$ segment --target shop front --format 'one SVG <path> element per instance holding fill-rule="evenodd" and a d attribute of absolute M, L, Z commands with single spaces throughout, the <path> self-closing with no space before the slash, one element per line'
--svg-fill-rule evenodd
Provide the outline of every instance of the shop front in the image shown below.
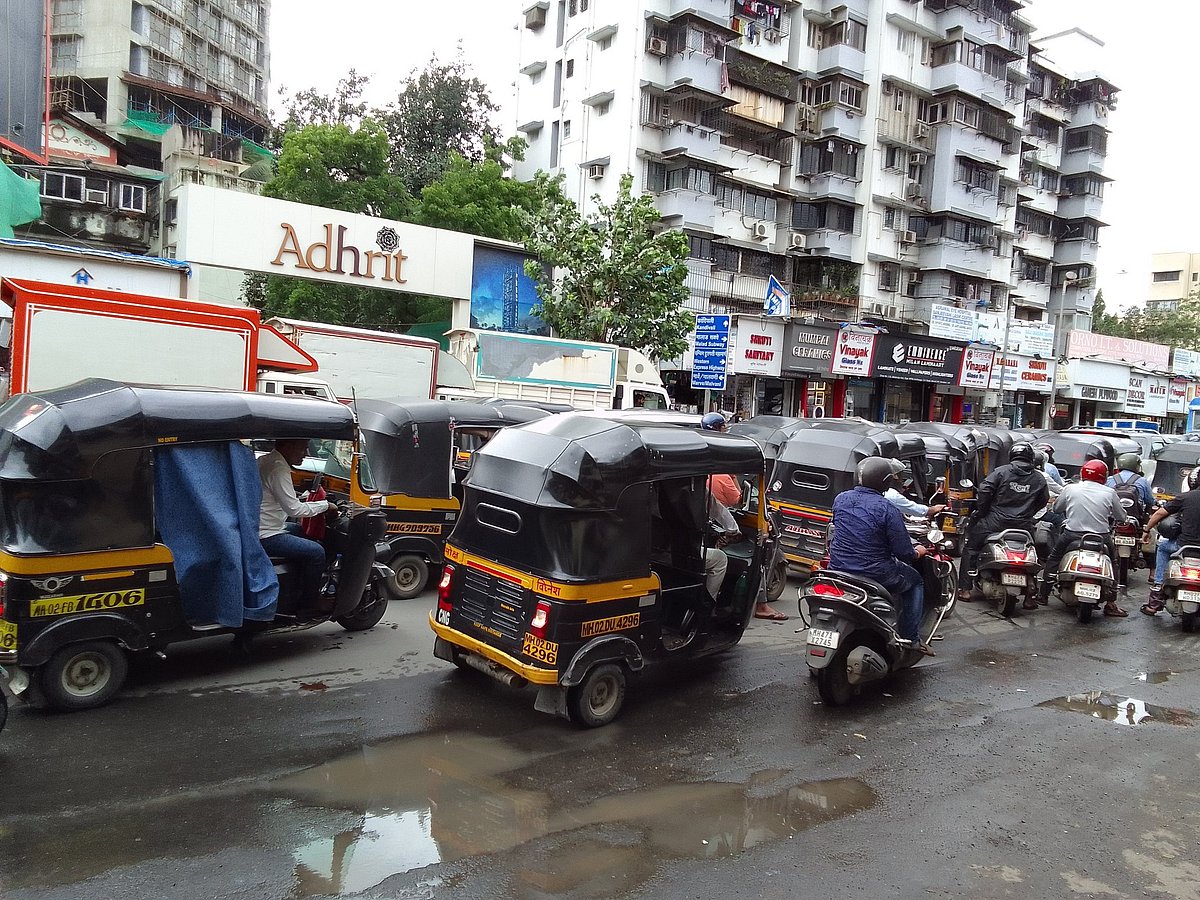
<path fill-rule="evenodd" d="M 791 324 L 786 327 L 784 334 L 784 352 L 782 360 L 782 374 L 792 387 L 792 405 L 785 414 L 817 418 L 839 415 L 834 410 L 839 396 L 844 398 L 844 379 L 832 374 L 833 353 L 838 331 L 836 327 L 817 325 Z"/>
<path fill-rule="evenodd" d="M 878 405 L 876 381 L 870 377 L 873 367 L 879 331 L 870 327 L 849 325 L 840 329 L 836 336 L 831 364 L 831 373 L 842 380 L 833 381 L 833 400 L 829 410 L 829 415 L 874 419 Z"/>
<path fill-rule="evenodd" d="M 781 377 L 784 346 L 785 325 L 782 321 L 764 316 L 734 316 L 734 333 L 731 338 L 730 371 L 726 391 L 722 398 L 722 408 L 733 412 L 742 419 L 757 415 L 788 415 L 795 405 L 793 379 Z"/>
<path fill-rule="evenodd" d="M 940 421 L 957 423 L 962 420 L 963 398 L 966 389 L 977 390 L 985 389 L 989 381 L 994 351 L 980 347 L 968 347 L 962 343 L 903 332 L 878 334 L 875 341 L 872 372 L 876 385 L 873 399 L 876 405 L 870 418 L 884 423 L 899 424 L 908 421 Z"/>
<path fill-rule="evenodd" d="M 1191 379 L 1177 376 L 1171 379 L 1168 384 L 1167 410 L 1165 423 L 1162 429 L 1163 433 L 1178 433 L 1185 430 L 1188 409 L 1189 389 L 1193 383 Z"/>
<path fill-rule="evenodd" d="M 1124 411 L 1128 417 L 1157 423 L 1162 431 L 1166 416 L 1170 382 L 1166 376 L 1134 369 L 1130 372 Z"/>
<path fill-rule="evenodd" d="M 1130 374 L 1130 366 L 1092 359 L 1070 359 L 1059 364 L 1056 374 L 1057 393 L 1052 427 L 1057 429 L 1080 425 L 1093 425 L 1098 418 L 1113 418 L 1122 415 L 1127 399 Z"/>
<path fill-rule="evenodd" d="M 1008 353 L 995 364 L 990 381 L 990 390 L 1001 396 L 1001 416 L 1014 428 L 1040 428 L 1049 427 L 1055 383 L 1055 364 L 1053 360 L 1013 353 Z"/>

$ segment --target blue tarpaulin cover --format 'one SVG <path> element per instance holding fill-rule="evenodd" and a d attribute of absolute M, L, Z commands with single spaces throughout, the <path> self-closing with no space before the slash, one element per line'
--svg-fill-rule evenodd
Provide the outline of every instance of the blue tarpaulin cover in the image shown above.
<path fill-rule="evenodd" d="M 258 537 L 261 485 L 253 451 L 237 442 L 155 450 L 155 496 L 157 524 L 161 538 L 174 556 L 176 577 L 186 618 L 193 624 L 217 623 L 227 627 L 240 627 L 245 620 L 268 621 L 274 617 L 278 596 L 278 579 Z"/>

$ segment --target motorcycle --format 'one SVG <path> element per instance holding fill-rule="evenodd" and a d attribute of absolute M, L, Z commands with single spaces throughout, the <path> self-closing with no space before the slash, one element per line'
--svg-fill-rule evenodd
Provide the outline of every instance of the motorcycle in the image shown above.
<path fill-rule="evenodd" d="M 924 655 L 898 634 L 899 605 L 888 590 L 870 578 L 822 568 L 800 590 L 801 616 L 807 626 L 806 660 L 823 702 L 834 707 L 850 702 L 864 684 L 883 679 L 899 669 L 913 667 Z M 950 555 L 954 545 L 940 530 L 923 523 L 918 541 L 928 549 L 923 563 L 927 584 L 935 579 L 940 591 L 931 595 L 928 589 L 920 631 L 923 641 L 935 641 L 940 625 L 953 609 L 957 595 L 956 570 Z M 917 526 L 910 525 L 910 536 Z"/>
<path fill-rule="evenodd" d="M 1142 558 L 1141 537 L 1145 520 L 1136 519 L 1131 513 L 1134 505 L 1130 499 L 1122 499 L 1121 503 L 1129 517 L 1127 521 L 1115 526 L 1113 538 L 1117 555 L 1116 564 L 1118 575 L 1118 582 L 1121 587 L 1128 587 L 1128 575 L 1131 569 L 1137 569 Z"/>
<path fill-rule="evenodd" d="M 1080 540 L 1077 546 L 1066 553 L 1060 562 L 1056 578 L 1059 596 L 1066 606 L 1075 609 L 1079 623 L 1088 623 L 1096 609 L 1104 604 L 1116 601 L 1118 588 L 1115 569 L 1104 535 L 1096 534 L 1085 534 Z"/>
<path fill-rule="evenodd" d="M 995 603 L 999 612 L 1006 618 L 1013 616 L 1018 598 L 1033 601 L 1037 588 L 1037 580 L 1041 565 L 1033 536 L 1027 531 L 1019 529 L 1007 529 L 989 536 L 981 552 L 977 567 L 979 587 L 985 598 Z"/>
<path fill-rule="evenodd" d="M 1180 617 L 1183 631 L 1189 633 L 1196 631 L 1197 618 L 1200 613 L 1200 546 L 1183 545 L 1171 556 L 1166 577 L 1163 586 L 1163 597 L 1166 610 L 1173 616 Z"/>

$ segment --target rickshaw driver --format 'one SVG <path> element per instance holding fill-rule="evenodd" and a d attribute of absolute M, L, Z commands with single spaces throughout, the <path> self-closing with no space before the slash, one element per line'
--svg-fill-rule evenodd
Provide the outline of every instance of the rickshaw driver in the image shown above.
<path fill-rule="evenodd" d="M 259 525 L 260 541 L 268 556 L 286 559 L 299 567 L 302 584 L 302 610 L 313 610 L 319 607 L 320 582 L 326 563 L 325 549 L 320 543 L 302 536 L 299 524 L 287 522 L 288 517 L 299 519 L 320 515 L 329 511 L 331 504 L 326 500 L 304 502 L 297 498 L 290 471 L 304 461 L 308 448 L 307 439 L 288 439 L 275 441 L 275 449 L 261 457 L 258 462 L 262 491 Z"/>
<path fill-rule="evenodd" d="M 704 548 L 705 562 L 706 590 L 715 603 L 726 576 L 728 565 L 728 555 L 721 549 L 722 545 L 736 541 L 741 537 L 741 531 L 730 511 L 710 490 L 707 494 L 708 518 L 722 529 L 722 533 L 718 539 L 717 546 Z"/>

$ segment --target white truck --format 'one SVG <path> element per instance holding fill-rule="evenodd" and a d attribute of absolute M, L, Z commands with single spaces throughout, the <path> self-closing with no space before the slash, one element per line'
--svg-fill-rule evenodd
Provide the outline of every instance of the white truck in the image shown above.
<path fill-rule="evenodd" d="M 612 345 L 476 329 L 463 329 L 450 332 L 450 352 L 464 364 L 473 378 L 476 392 L 483 396 L 569 405 L 577 409 L 666 409 L 670 404 L 655 365 L 639 351 Z"/>

